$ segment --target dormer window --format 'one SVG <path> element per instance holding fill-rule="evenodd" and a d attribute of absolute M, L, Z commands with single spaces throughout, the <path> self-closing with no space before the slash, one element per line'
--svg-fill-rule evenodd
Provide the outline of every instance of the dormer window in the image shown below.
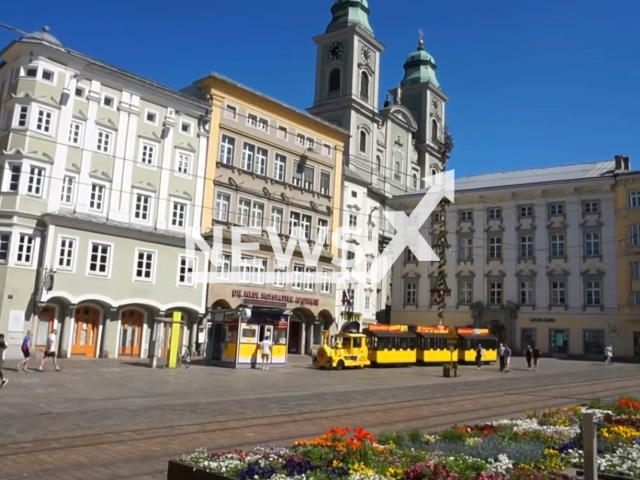
<path fill-rule="evenodd" d="M 37 72 L 38 72 L 37 68 L 33 67 L 31 68 L 27 68 L 25 72 L 25 76 L 31 78 L 36 78 L 37 76 Z"/>
<path fill-rule="evenodd" d="M 361 75 L 360 88 L 360 96 L 362 100 L 368 101 L 369 99 L 369 77 L 367 73 L 362 71 Z"/>

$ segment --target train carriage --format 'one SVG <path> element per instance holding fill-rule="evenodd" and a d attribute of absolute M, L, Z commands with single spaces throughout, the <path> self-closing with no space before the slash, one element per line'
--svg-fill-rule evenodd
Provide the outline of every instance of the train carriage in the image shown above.
<path fill-rule="evenodd" d="M 416 363 L 416 352 L 417 340 L 416 336 L 413 332 L 409 332 L 407 326 L 393 325 L 371 325 L 365 331 L 368 340 L 369 354 L 369 359 L 372 366 L 410 365 Z"/>
<path fill-rule="evenodd" d="M 423 364 L 443 364 L 458 361 L 458 350 L 456 345 L 451 345 L 451 328 L 444 326 L 418 326 L 414 328 L 417 336 L 417 362 Z M 456 336 L 453 342 L 457 344 Z"/>
<path fill-rule="evenodd" d="M 481 345 L 484 351 L 482 362 L 486 364 L 496 362 L 498 357 L 498 340 L 495 336 L 491 335 L 488 329 L 478 329 L 467 327 L 457 329 L 458 337 L 458 359 L 460 363 L 476 363 L 476 353 L 478 345 Z"/>

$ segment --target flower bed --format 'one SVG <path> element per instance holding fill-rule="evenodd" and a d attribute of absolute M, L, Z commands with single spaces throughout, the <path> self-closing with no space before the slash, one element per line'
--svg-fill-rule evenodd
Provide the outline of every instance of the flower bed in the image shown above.
<path fill-rule="evenodd" d="M 417 432 L 381 434 L 378 439 L 365 430 L 335 427 L 319 438 L 299 441 L 289 448 L 262 447 L 249 451 L 210 453 L 202 450 L 182 458 L 173 468 L 187 467 L 201 475 L 208 473 L 209 477 L 187 477 L 182 469 L 179 479 L 199 478 L 246 480 L 413 480 L 445 479 L 458 480 L 470 479 L 485 480 L 516 479 L 569 479 L 564 472 L 572 467 L 580 469 L 582 465 L 581 417 L 587 411 L 595 413 L 599 421 L 598 451 L 598 465 L 600 473 L 619 477 L 640 478 L 640 401 L 629 398 L 622 398 L 612 403 L 598 401 L 586 406 L 528 413 L 526 417 L 477 425 L 455 426 L 443 431 L 427 435 Z"/>

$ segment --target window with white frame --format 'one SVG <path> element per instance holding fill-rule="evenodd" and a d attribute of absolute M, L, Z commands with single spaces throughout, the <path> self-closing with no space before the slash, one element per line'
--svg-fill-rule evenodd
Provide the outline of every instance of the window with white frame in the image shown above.
<path fill-rule="evenodd" d="M 157 115 L 155 112 L 147 110 L 146 112 L 145 121 L 148 123 L 155 125 L 157 124 Z"/>
<path fill-rule="evenodd" d="M 115 107 L 115 101 L 114 97 L 106 95 L 104 95 L 102 101 L 102 105 L 107 108 L 114 109 Z"/>
<path fill-rule="evenodd" d="M 566 282 L 561 280 L 552 280 L 551 283 L 551 305 L 566 305 Z"/>
<path fill-rule="evenodd" d="M 502 259 L 502 237 L 489 237 L 489 259 Z"/>
<path fill-rule="evenodd" d="M 265 278 L 267 267 L 267 259 L 261 258 L 254 258 L 253 266 L 252 279 L 252 283 L 258 285 L 265 285 Z"/>
<path fill-rule="evenodd" d="M 315 139 L 314 139 L 310 137 L 306 137 L 305 142 L 306 147 L 309 149 L 315 149 Z"/>
<path fill-rule="evenodd" d="M 304 169 L 304 188 L 308 190 L 314 190 L 315 170 L 312 166 L 306 165 Z"/>
<path fill-rule="evenodd" d="M 54 72 L 50 70 L 44 69 L 43 69 L 41 73 L 41 76 L 42 80 L 52 83 L 54 83 Z"/>
<path fill-rule="evenodd" d="M 253 202 L 251 212 L 251 227 L 258 228 L 262 228 L 263 224 L 264 214 L 264 204 L 257 202 Z"/>
<path fill-rule="evenodd" d="M 460 239 L 460 259 L 463 261 L 469 261 L 473 259 L 473 237 L 464 237 Z"/>
<path fill-rule="evenodd" d="M 288 136 L 288 132 L 287 127 L 283 126 L 279 126 L 277 132 L 278 138 L 281 138 L 286 140 Z"/>
<path fill-rule="evenodd" d="M 150 219 L 151 201 L 151 197 L 150 195 L 138 193 L 135 197 L 134 214 L 134 219 L 141 222 L 148 222 Z"/>
<path fill-rule="evenodd" d="M 222 135 L 220 151 L 220 163 L 226 165 L 233 165 L 233 161 L 235 145 L 235 138 L 231 137 L 227 135 Z M 243 157 L 244 159 L 244 152 Z"/>
<path fill-rule="evenodd" d="M 520 258 L 529 258 L 533 257 L 534 253 L 534 239 L 533 235 L 520 235 Z"/>
<path fill-rule="evenodd" d="M 17 163 L 9 164 L 9 180 L 8 191 L 11 192 L 17 193 L 19 190 L 21 173 L 22 165 Z"/>
<path fill-rule="evenodd" d="M 369 310 L 371 305 L 370 302 L 371 297 L 370 296 L 368 293 L 366 296 L 365 294 L 365 304 L 364 306 L 365 310 Z"/>
<path fill-rule="evenodd" d="M 520 305 L 533 305 L 534 301 L 534 290 L 533 281 L 529 280 L 520 281 L 519 287 L 520 299 Z"/>
<path fill-rule="evenodd" d="M 631 246 L 640 246 L 640 224 L 632 224 L 629 228 L 629 242 Z"/>
<path fill-rule="evenodd" d="M 258 116 L 254 114 L 248 114 L 247 117 L 247 124 L 251 126 L 256 127 L 258 123 Z"/>
<path fill-rule="evenodd" d="M 283 215 L 284 213 L 282 208 L 272 207 L 271 213 L 270 224 L 270 228 L 278 234 L 282 233 L 282 227 Z"/>
<path fill-rule="evenodd" d="M 264 148 L 259 147 L 256 149 L 256 153 L 254 167 L 254 172 L 258 175 L 262 175 L 262 176 L 266 175 L 267 161 L 268 154 L 268 150 Z"/>
<path fill-rule="evenodd" d="M 294 265 L 293 270 L 293 277 L 292 288 L 298 290 L 302 289 L 304 270 L 304 266 L 300 265 Z"/>
<path fill-rule="evenodd" d="M 408 263 L 412 263 L 417 261 L 417 259 L 413 251 L 410 247 L 407 247 L 405 251 L 405 262 Z"/>
<path fill-rule="evenodd" d="M 351 213 L 349 213 L 349 224 L 348 222 L 349 227 L 357 227 L 357 214 Z"/>
<path fill-rule="evenodd" d="M 294 162 L 293 164 L 292 175 L 292 184 L 295 186 L 300 187 L 302 186 L 304 167 L 300 162 Z"/>
<path fill-rule="evenodd" d="M 45 173 L 45 168 L 31 165 L 29 173 L 27 187 L 27 194 L 40 197 L 42 196 Z"/>
<path fill-rule="evenodd" d="M 242 152 L 241 169 L 248 171 L 253 171 L 253 165 L 255 153 L 255 146 L 251 144 L 245 143 L 244 142 Z"/>
<path fill-rule="evenodd" d="M 521 206 L 520 209 L 520 218 L 532 218 L 534 213 L 533 206 Z"/>
<path fill-rule="evenodd" d="M 31 265 L 33 259 L 34 243 L 35 243 L 33 235 L 29 234 L 21 233 L 19 235 L 18 248 L 16 258 L 16 264 L 27 266 Z"/>
<path fill-rule="evenodd" d="M 70 144 L 80 146 L 82 141 L 82 135 L 83 125 L 81 122 L 73 121 L 70 123 L 69 142 Z"/>
<path fill-rule="evenodd" d="M 251 205 L 251 201 L 247 199 L 240 199 L 238 204 L 237 221 L 236 223 L 242 226 L 249 226 L 249 222 Z"/>
<path fill-rule="evenodd" d="M 459 303 L 462 305 L 468 305 L 472 303 L 472 281 L 461 281 L 459 285 Z"/>
<path fill-rule="evenodd" d="M 555 233 L 551 235 L 551 253 L 550 251 L 552 257 L 563 257 L 565 254 L 565 235 L 562 233 Z"/>
<path fill-rule="evenodd" d="M 287 270 L 275 268 L 277 269 L 274 269 L 273 282 L 273 286 L 282 288 L 285 285 L 286 271 Z"/>
<path fill-rule="evenodd" d="M 149 166 L 153 166 L 155 162 L 156 154 L 156 145 L 144 142 L 141 143 L 140 158 L 140 162 L 145 165 Z"/>
<path fill-rule="evenodd" d="M 9 259 L 10 246 L 11 242 L 11 232 L 0 232 L 0 263 L 4 264 L 8 263 Z"/>
<path fill-rule="evenodd" d="M 228 253 L 218 252 L 218 260 L 216 264 L 216 278 L 220 280 L 229 280 L 231 275 L 232 255 Z"/>
<path fill-rule="evenodd" d="M 72 238 L 60 237 L 60 241 L 59 245 L 57 267 L 58 270 L 62 270 L 69 271 L 73 269 L 73 264 L 76 244 L 76 240 Z"/>
<path fill-rule="evenodd" d="M 557 204 L 553 204 L 549 205 L 549 214 L 552 216 L 559 216 L 564 214 L 564 204 L 560 203 L 555 203 Z"/>
<path fill-rule="evenodd" d="M 38 68 L 36 67 L 28 67 L 26 68 L 25 69 L 25 76 L 29 78 L 37 78 Z"/>
<path fill-rule="evenodd" d="M 191 122 L 181 121 L 180 128 L 181 133 L 185 135 L 191 135 L 192 133 L 192 126 Z"/>
<path fill-rule="evenodd" d="M 597 306 L 601 305 L 601 282 L 598 280 L 588 280 L 585 282 L 586 298 L 586 305 L 591 306 Z"/>
<path fill-rule="evenodd" d="M 172 205 L 171 226 L 180 229 L 184 229 L 186 224 L 187 204 L 182 202 L 174 201 L 173 200 Z"/>
<path fill-rule="evenodd" d="M 91 186 L 90 200 L 89 205 L 89 209 L 98 212 L 102 212 L 104 207 L 105 195 L 105 186 L 94 182 Z"/>
<path fill-rule="evenodd" d="M 304 279 L 304 289 L 307 291 L 313 291 L 315 288 L 315 281 L 316 269 L 311 267 L 307 267 L 305 268 Z"/>
<path fill-rule="evenodd" d="M 640 305 L 640 292 L 631 292 L 631 299 L 632 305 Z"/>
<path fill-rule="evenodd" d="M 275 154 L 274 167 L 273 175 L 274 179 L 280 181 L 285 181 L 286 156 L 279 154 Z"/>
<path fill-rule="evenodd" d="M 464 210 L 460 212 L 460 221 L 463 222 L 469 222 L 473 221 L 473 211 L 471 210 Z"/>
<path fill-rule="evenodd" d="M 289 236 L 291 236 L 295 235 L 300 236 L 300 234 L 295 230 L 299 228 L 300 228 L 301 214 L 297 212 L 290 212 L 289 223 L 289 228 L 288 232 Z"/>
<path fill-rule="evenodd" d="M 325 246 L 328 242 L 328 235 L 329 229 L 328 224 L 328 220 L 324 219 L 318 218 L 317 223 L 317 228 L 316 241 L 321 243 Z"/>
<path fill-rule="evenodd" d="M 301 217 L 301 226 L 303 237 L 304 238 L 308 240 L 310 239 L 311 228 L 312 222 L 312 217 L 309 215 L 304 215 L 304 213 Z"/>
<path fill-rule="evenodd" d="M 596 232 L 587 232 L 584 237 L 585 247 L 585 256 L 596 257 L 600 255 L 600 233 Z"/>
<path fill-rule="evenodd" d="M 184 175 L 190 175 L 191 171 L 191 165 L 192 155 L 188 153 L 184 152 L 177 152 L 177 162 L 176 169 L 177 173 Z"/>
<path fill-rule="evenodd" d="M 105 130 L 98 129 L 96 139 L 96 151 L 102 153 L 109 155 L 111 151 L 113 133 Z"/>
<path fill-rule="evenodd" d="M 405 305 L 415 305 L 417 301 L 417 283 L 412 281 L 405 283 Z"/>
<path fill-rule="evenodd" d="M 226 117 L 231 119 L 236 120 L 237 116 L 237 107 L 231 105 L 227 105 L 225 108 L 226 111 L 225 115 Z"/>
<path fill-rule="evenodd" d="M 263 131 L 267 132 L 269 124 L 267 120 L 263 118 L 259 118 L 257 124 L 257 128 Z"/>
<path fill-rule="evenodd" d="M 227 222 L 229 217 L 230 195 L 223 193 L 217 193 L 216 198 L 215 208 L 215 212 L 214 219 L 223 222 Z"/>
<path fill-rule="evenodd" d="M 303 134 L 297 134 L 296 141 L 297 144 L 300 145 L 304 145 L 305 143 L 305 135 Z"/>
<path fill-rule="evenodd" d="M 627 195 L 628 201 L 628 207 L 633 208 L 635 208 L 640 207 L 640 191 L 629 191 Z"/>
<path fill-rule="evenodd" d="M 640 262 L 630 262 L 630 273 L 631 279 L 636 280 L 640 279 Z"/>
<path fill-rule="evenodd" d="M 331 279 L 332 271 L 330 270 L 322 270 L 321 275 L 321 293 L 326 294 L 330 294 L 331 292 Z"/>
<path fill-rule="evenodd" d="M 241 259 L 239 273 L 239 283 L 251 283 L 252 272 L 253 268 L 253 257 L 246 256 L 242 256 Z"/>
<path fill-rule="evenodd" d="M 111 258 L 111 245 L 97 242 L 90 242 L 89 250 L 90 252 L 89 258 L 88 273 L 95 276 L 103 276 L 105 277 L 109 275 L 110 262 Z"/>
<path fill-rule="evenodd" d="M 489 219 L 490 220 L 498 220 L 502 218 L 502 208 L 496 207 L 492 208 L 490 208 L 488 213 Z"/>
<path fill-rule="evenodd" d="M 182 256 L 182 254 L 179 259 L 178 276 L 178 286 L 191 287 L 195 286 L 195 281 L 196 259 L 193 257 Z"/>
<path fill-rule="evenodd" d="M 498 281 L 491 281 L 489 284 L 489 303 L 493 305 L 498 305 L 502 304 L 502 282 Z"/>
<path fill-rule="evenodd" d="M 53 116 L 53 112 L 39 107 L 37 110 L 36 125 L 35 127 L 36 131 L 47 134 L 51 133 L 52 128 Z"/>
<path fill-rule="evenodd" d="M 26 128 L 28 124 L 28 120 L 29 106 L 25 105 L 20 105 L 18 108 L 15 123 L 16 121 L 16 127 L 21 128 Z"/>
<path fill-rule="evenodd" d="M 135 270 L 135 280 L 140 281 L 151 282 L 153 281 L 155 264 L 155 252 L 143 250 L 137 250 L 137 256 Z"/>
<path fill-rule="evenodd" d="M 330 195 L 331 189 L 331 176 L 330 172 L 322 171 L 320 177 L 320 193 L 323 195 Z"/>
<path fill-rule="evenodd" d="M 599 201 L 595 200 L 591 200 L 593 201 L 588 201 L 584 202 L 583 207 L 583 212 L 586 214 L 594 214 L 599 212 Z"/>
<path fill-rule="evenodd" d="M 75 88 L 75 96 L 82 99 L 83 98 L 84 98 L 85 93 L 85 89 L 79 86 Z"/>

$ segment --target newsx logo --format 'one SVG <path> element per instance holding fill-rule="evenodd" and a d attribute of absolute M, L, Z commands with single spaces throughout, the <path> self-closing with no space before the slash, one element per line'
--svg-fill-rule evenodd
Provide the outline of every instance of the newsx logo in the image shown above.
<path fill-rule="evenodd" d="M 293 228 L 284 250 L 282 240 L 271 226 L 265 229 L 274 255 L 273 269 L 268 272 L 261 257 L 264 253 L 257 242 L 246 243 L 241 240 L 244 235 L 263 235 L 262 227 L 213 226 L 211 245 L 201 236 L 199 228 L 195 225 L 186 237 L 185 249 L 187 257 L 198 258 L 198 251 L 202 252 L 212 267 L 210 272 L 205 261 L 205 271 L 196 271 L 195 264 L 191 272 L 196 283 L 243 283 L 284 285 L 293 284 L 364 283 L 379 284 L 408 246 L 419 262 L 432 262 L 440 260 L 419 230 L 444 198 L 453 203 L 455 199 L 455 170 L 424 177 L 427 190 L 409 216 L 402 211 L 383 211 L 384 215 L 395 229 L 394 237 L 381 254 L 372 263 L 368 271 L 359 271 L 355 268 L 364 262 L 366 255 L 364 249 L 350 239 L 362 237 L 362 230 L 357 227 L 342 226 L 335 230 L 331 237 L 332 244 L 345 252 L 352 252 L 352 258 L 333 257 L 330 263 L 337 268 L 333 269 L 319 262 L 326 239 L 326 232 L 321 229 L 312 249 L 301 226 Z M 224 229 L 231 231 L 231 242 L 224 245 L 223 234 Z M 297 246 L 302 256 L 302 263 L 298 256 L 294 262 L 293 256 Z M 231 263 L 226 260 L 225 255 L 231 255 Z M 293 262 L 297 269 L 290 268 Z"/>

